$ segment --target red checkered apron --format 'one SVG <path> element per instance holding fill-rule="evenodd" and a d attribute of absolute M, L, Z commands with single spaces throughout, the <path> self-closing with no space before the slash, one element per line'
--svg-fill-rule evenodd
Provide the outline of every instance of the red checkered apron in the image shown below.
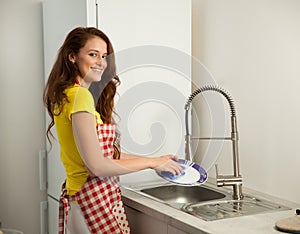
<path fill-rule="evenodd" d="M 69 208 L 70 208 L 68 200 L 76 200 L 84 216 L 87 225 L 91 233 L 100 234 L 129 234 L 130 230 L 121 197 L 121 192 L 119 186 L 119 176 L 95 177 L 88 176 L 87 180 L 80 190 L 74 196 L 68 196 L 63 184 L 61 199 L 60 197 L 59 220 L 59 234 L 65 234 L 66 230 L 65 226 L 67 219 Z M 112 158 L 114 152 L 113 143 L 115 135 L 115 125 L 111 124 L 100 124 L 100 123 L 96 116 L 97 124 L 97 131 L 99 142 L 102 147 L 102 151 L 105 157 Z"/>

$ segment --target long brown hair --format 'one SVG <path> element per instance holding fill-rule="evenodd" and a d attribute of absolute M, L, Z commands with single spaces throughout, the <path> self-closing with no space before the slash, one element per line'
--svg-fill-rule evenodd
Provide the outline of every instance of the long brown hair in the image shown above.
<path fill-rule="evenodd" d="M 51 139 L 53 136 L 51 129 L 54 125 L 54 115 L 58 115 L 61 113 L 64 103 L 68 101 L 65 93 L 65 89 L 74 85 L 79 72 L 77 65 L 72 63 L 69 59 L 69 54 L 78 54 L 81 48 L 85 46 L 86 42 L 91 38 L 97 36 L 103 39 L 107 45 L 107 66 L 101 78 L 105 83 L 102 89 L 100 91 L 99 89 L 100 95 L 96 100 L 96 109 L 99 113 L 104 123 L 114 123 L 113 117 L 114 109 L 114 97 L 116 93 L 116 88 L 120 82 L 119 78 L 116 73 L 116 66 L 114 52 L 111 42 L 105 33 L 96 28 L 90 27 L 79 27 L 72 30 L 67 36 L 63 44 L 60 48 L 55 62 L 49 76 L 44 90 L 43 97 L 44 104 L 51 118 L 51 121 L 48 126 L 46 133 L 47 138 L 52 146 Z M 114 143 L 114 158 L 116 159 L 120 158 L 119 134 L 118 133 Z M 54 114 L 54 108 L 56 104 L 59 108 L 59 112 Z"/>

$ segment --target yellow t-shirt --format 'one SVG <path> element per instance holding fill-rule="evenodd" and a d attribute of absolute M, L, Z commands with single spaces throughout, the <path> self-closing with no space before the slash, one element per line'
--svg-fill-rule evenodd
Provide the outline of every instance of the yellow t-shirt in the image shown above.
<path fill-rule="evenodd" d="M 61 114 L 57 116 L 55 114 L 54 118 L 58 139 L 60 146 L 60 157 L 63 164 L 65 168 L 66 174 L 66 184 L 67 194 L 74 195 L 82 186 L 88 177 L 88 173 L 85 166 L 83 161 L 80 155 L 75 142 L 72 129 L 71 118 L 72 114 L 83 111 L 88 112 L 92 114 L 97 115 L 98 119 L 101 121 L 99 113 L 95 110 L 94 101 L 92 95 L 87 88 L 81 87 L 75 84 L 74 86 L 65 90 L 65 94 L 66 94 L 69 102 L 65 103 Z M 58 113 L 58 109 L 57 108 L 54 113 Z M 96 119 L 95 121 L 95 128 L 96 126 Z"/>

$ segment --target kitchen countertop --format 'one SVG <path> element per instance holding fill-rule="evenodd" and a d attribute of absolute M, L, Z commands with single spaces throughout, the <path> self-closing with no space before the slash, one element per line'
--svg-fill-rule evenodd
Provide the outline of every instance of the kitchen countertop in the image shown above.
<path fill-rule="evenodd" d="M 268 200 L 291 208 L 290 210 L 280 211 L 272 211 L 265 213 L 231 218 L 227 218 L 213 221 L 206 221 L 189 214 L 176 209 L 168 205 L 152 199 L 140 194 L 132 189 L 123 186 L 121 187 L 122 193 L 122 198 L 125 205 L 135 209 L 175 227 L 190 234 L 210 233 L 251 234 L 260 234 L 283 233 L 274 229 L 276 221 L 286 218 L 291 217 L 295 215 L 295 210 L 300 208 L 300 204 L 298 204 L 277 198 L 252 190 L 243 187 L 243 193 Z"/>

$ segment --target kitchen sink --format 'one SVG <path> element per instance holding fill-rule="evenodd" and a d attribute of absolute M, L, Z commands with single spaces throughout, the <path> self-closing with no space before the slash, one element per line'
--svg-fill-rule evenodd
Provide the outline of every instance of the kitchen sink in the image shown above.
<path fill-rule="evenodd" d="M 222 193 L 204 187 L 196 186 L 188 187 L 176 185 L 166 185 L 168 186 L 154 187 L 155 188 L 142 189 L 141 192 L 149 195 L 163 201 L 163 202 L 170 203 L 180 203 L 184 204 L 189 203 L 194 203 L 213 200 L 224 198 L 226 195 Z"/>
<path fill-rule="evenodd" d="M 232 197 L 232 192 L 223 188 L 221 189 L 207 183 L 201 186 L 181 186 L 169 183 L 165 183 L 159 185 L 143 186 L 138 188 L 126 187 L 126 188 L 134 191 L 144 196 L 165 204 L 172 207 L 199 218 L 207 221 L 211 221 L 220 219 L 250 215 L 258 214 L 262 213 L 287 210 L 291 209 L 291 208 L 263 199 L 244 194 L 243 200 L 234 200 Z"/>

